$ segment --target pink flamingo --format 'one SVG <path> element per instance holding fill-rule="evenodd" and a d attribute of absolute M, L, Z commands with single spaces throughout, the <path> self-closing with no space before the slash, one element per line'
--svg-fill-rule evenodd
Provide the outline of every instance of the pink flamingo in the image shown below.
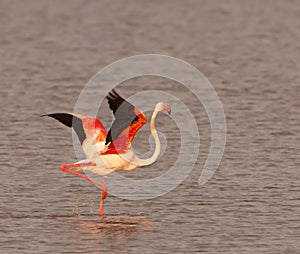
<path fill-rule="evenodd" d="M 147 159 L 142 159 L 136 156 L 133 151 L 131 145 L 136 134 L 139 130 L 147 121 L 145 114 L 139 110 L 127 101 L 122 98 L 114 89 L 107 96 L 109 106 L 113 113 L 115 118 L 108 133 L 106 131 L 101 122 L 96 118 L 78 114 L 70 113 L 55 113 L 43 115 L 51 117 L 59 121 L 65 125 L 74 129 L 80 141 L 86 156 L 86 159 L 73 164 L 61 164 L 61 170 L 82 178 L 99 186 L 102 190 L 99 213 L 102 217 L 104 214 L 104 200 L 107 196 L 106 177 L 111 173 L 118 170 L 130 171 L 134 169 L 152 164 L 157 160 L 160 153 L 160 141 L 155 128 L 155 120 L 159 112 L 165 110 L 170 114 L 171 110 L 168 104 L 161 102 L 157 103 L 151 118 L 150 126 L 150 130 L 155 142 L 155 150 L 152 156 Z M 78 173 L 82 170 L 88 170 L 96 174 L 103 176 L 103 183 L 100 183 L 88 177 L 84 174 Z"/>

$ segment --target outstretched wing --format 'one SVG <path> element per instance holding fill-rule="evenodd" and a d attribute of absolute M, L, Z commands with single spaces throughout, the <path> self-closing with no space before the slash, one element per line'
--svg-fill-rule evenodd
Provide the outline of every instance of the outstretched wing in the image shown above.
<path fill-rule="evenodd" d="M 137 132 L 147 121 L 146 116 L 130 103 L 122 98 L 114 89 L 107 95 L 108 103 L 110 108 L 113 112 L 115 119 L 107 135 L 105 144 L 112 144 L 116 147 L 116 144 L 121 145 L 128 145 L 125 143 L 131 142 Z"/>
<path fill-rule="evenodd" d="M 98 119 L 91 117 L 77 114 L 69 113 L 53 113 L 51 114 L 41 115 L 44 116 L 48 116 L 53 118 L 57 120 L 65 125 L 69 127 L 72 127 L 77 135 L 82 145 L 85 140 L 91 138 L 95 139 L 96 142 L 104 142 L 106 138 L 106 131 L 102 124 Z"/>

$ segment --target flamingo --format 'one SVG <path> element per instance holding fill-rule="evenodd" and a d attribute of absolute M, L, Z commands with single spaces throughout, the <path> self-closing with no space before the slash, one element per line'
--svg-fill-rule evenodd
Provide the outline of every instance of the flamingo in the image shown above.
<path fill-rule="evenodd" d="M 108 101 L 109 107 L 113 112 L 114 120 L 108 134 L 101 121 L 96 118 L 79 114 L 71 113 L 54 113 L 42 115 L 52 117 L 68 127 L 72 127 L 77 135 L 87 159 L 71 164 L 62 164 L 60 168 L 63 171 L 82 178 L 100 187 L 102 190 L 100 201 L 99 212 L 100 216 L 104 216 L 104 200 L 107 196 L 107 192 L 106 179 L 108 175 L 115 171 L 120 170 L 130 171 L 135 169 L 153 164 L 159 157 L 161 145 L 155 126 L 155 121 L 158 113 L 164 110 L 170 114 L 171 110 L 170 105 L 162 102 L 158 102 L 151 117 L 150 126 L 150 130 L 155 142 L 155 150 L 151 157 L 146 159 L 139 158 L 132 150 L 132 142 L 136 134 L 139 130 L 147 121 L 146 115 L 130 103 L 122 98 L 113 88 L 106 97 Z M 79 171 L 86 170 L 98 175 L 103 176 L 103 183 L 98 182 L 79 172 Z"/>

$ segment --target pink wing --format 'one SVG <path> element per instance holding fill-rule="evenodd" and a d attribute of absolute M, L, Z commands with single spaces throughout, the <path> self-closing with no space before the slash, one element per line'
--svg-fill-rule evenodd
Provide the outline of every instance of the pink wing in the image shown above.
<path fill-rule="evenodd" d="M 137 120 L 136 120 L 132 123 L 124 130 L 121 133 L 109 146 L 108 150 L 104 152 L 100 153 L 103 155 L 108 154 L 119 154 L 126 153 L 130 147 L 133 140 L 136 134 L 139 130 L 147 121 L 146 117 L 144 113 L 140 112 L 135 108 L 134 112 L 137 112 Z"/>
<path fill-rule="evenodd" d="M 107 97 L 110 108 L 113 112 L 115 119 L 108 133 L 106 131 L 103 125 L 97 118 L 73 113 L 55 113 L 42 115 L 52 117 L 65 125 L 74 129 L 82 145 L 87 140 L 92 141 L 94 144 L 98 142 L 105 142 L 105 145 L 108 145 L 108 149 L 104 152 L 101 152 L 102 155 L 107 154 L 115 154 L 124 153 L 129 149 L 136 134 L 139 130 L 147 121 L 145 114 L 141 112 L 135 107 L 127 101 L 122 98 L 115 90 L 112 90 Z M 87 144 L 88 147 L 91 144 Z"/>
<path fill-rule="evenodd" d="M 96 142 L 104 142 L 106 139 L 107 133 L 104 127 L 100 121 L 96 118 L 91 117 L 72 113 L 54 113 L 50 114 L 42 115 L 44 116 L 48 116 L 53 118 L 57 120 L 65 125 L 69 127 L 72 127 L 76 133 L 82 145 L 85 140 L 95 136 L 96 134 Z"/>
<path fill-rule="evenodd" d="M 109 145 L 108 150 L 100 154 L 113 154 L 124 153 L 131 147 L 131 143 L 139 129 L 147 122 L 146 116 L 141 112 L 133 105 L 124 99 L 113 89 L 107 96 L 108 102 L 110 108 L 113 112 L 115 118 L 109 131 L 107 135 L 105 144 Z"/>

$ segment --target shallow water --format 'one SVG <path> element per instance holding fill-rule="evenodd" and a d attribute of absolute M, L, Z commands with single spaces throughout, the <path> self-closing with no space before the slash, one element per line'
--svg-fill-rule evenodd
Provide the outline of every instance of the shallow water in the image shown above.
<path fill-rule="evenodd" d="M 300 170 L 299 154 L 300 92 L 299 86 L 300 60 L 298 43 L 300 39 L 299 6 L 298 1 L 231 1 L 172 1 L 157 2 L 141 1 L 128 4 L 124 2 L 97 1 L 29 1 L 24 5 L 22 1 L 0 1 L 0 66 L 1 146 L 0 151 L 1 175 L 0 247 L 1 253 L 163 253 L 297 253 L 300 248 Z M 105 202 L 106 217 L 102 221 L 97 214 L 100 191 L 91 184 L 59 170 L 60 164 L 76 162 L 70 130 L 56 122 L 38 116 L 48 112 L 73 111 L 79 93 L 91 76 L 103 67 L 121 58 L 142 53 L 160 53 L 180 58 L 196 66 L 213 84 L 224 106 L 228 128 L 226 149 L 221 165 L 211 180 L 200 188 L 198 179 L 208 153 L 210 138 L 210 125 L 202 105 L 184 88 L 172 81 L 153 77 L 145 77 L 125 82 L 117 90 L 125 97 L 148 88 L 171 92 L 189 106 L 197 121 L 201 142 L 198 160 L 192 172 L 180 186 L 163 196 L 148 200 L 125 200 L 109 195 Z M 167 171 L 178 155 L 180 142 L 176 125 L 165 115 L 157 119 L 157 126 L 167 139 L 166 152 L 155 165 L 126 174 L 134 179 L 150 179 Z M 149 151 L 147 126 L 138 134 L 135 147 L 143 153 Z M 112 115 L 103 103 L 99 115 L 107 128 Z"/>

